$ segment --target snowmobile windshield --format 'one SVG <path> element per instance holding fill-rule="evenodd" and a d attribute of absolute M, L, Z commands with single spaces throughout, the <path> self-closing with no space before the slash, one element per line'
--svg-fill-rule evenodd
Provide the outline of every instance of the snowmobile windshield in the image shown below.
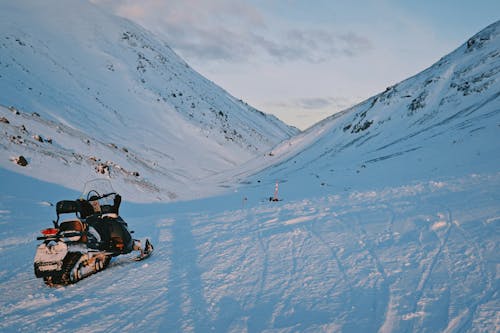
<path fill-rule="evenodd" d="M 86 182 L 82 193 L 81 198 L 85 200 L 98 200 L 100 205 L 113 205 L 116 194 L 112 186 L 110 181 L 107 179 L 96 179 Z M 115 195 L 106 195 L 113 193 Z"/>

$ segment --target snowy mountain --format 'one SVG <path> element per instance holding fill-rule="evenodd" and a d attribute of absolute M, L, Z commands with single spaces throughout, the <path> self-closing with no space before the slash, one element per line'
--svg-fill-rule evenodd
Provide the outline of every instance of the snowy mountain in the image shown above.
<path fill-rule="evenodd" d="M 167 200 L 198 197 L 207 193 L 193 185 L 195 179 L 205 177 L 233 167 L 253 157 L 262 155 L 276 144 L 298 132 L 272 116 L 260 112 L 232 96 L 194 71 L 163 42 L 149 32 L 127 20 L 109 15 L 86 1 L 73 1 L 67 4 L 52 0 L 44 2 L 21 1 L 0 3 L 0 64 L 1 114 L 10 124 L 2 124 L 1 165 L 12 170 L 74 188 L 80 188 L 80 179 L 87 179 L 96 175 L 95 169 L 106 170 L 116 182 L 119 189 L 144 192 L 144 197 L 131 199 L 138 201 Z M 30 164 L 24 169 L 16 168 L 8 159 L 24 155 Z M 58 176 L 63 172 L 72 174 L 66 181 Z"/>
<path fill-rule="evenodd" d="M 394 185 L 416 181 L 489 172 L 497 172 L 500 165 L 500 22 L 496 22 L 471 38 L 467 42 L 426 70 L 339 114 L 335 114 L 275 148 L 265 162 L 256 161 L 246 170 L 238 170 L 242 179 L 259 168 L 267 167 L 272 159 L 273 167 L 254 177 L 253 182 L 258 180 L 273 184 L 277 180 L 287 182 L 288 196 L 299 196 L 325 192 L 340 188 L 348 190 L 353 188 L 386 185 Z"/>
<path fill-rule="evenodd" d="M 138 238 L 150 238 L 155 246 L 155 255 L 138 264 L 125 255 L 113 259 L 108 269 L 67 287 L 49 288 L 32 273 L 37 231 L 52 225 L 55 201 L 78 198 L 79 193 L 54 183 L 74 184 L 74 179 L 89 174 L 73 169 L 94 170 L 103 160 L 86 160 L 86 155 L 113 157 L 111 178 L 127 200 L 134 194 L 120 179 L 136 179 L 132 171 L 146 172 L 151 184 L 171 184 L 162 178 L 173 176 L 168 166 L 152 165 L 164 151 L 151 149 L 159 143 L 146 132 L 141 150 L 131 142 L 118 140 L 119 132 L 110 132 L 104 139 L 91 129 L 54 117 L 47 111 L 40 115 L 4 108 L 0 110 L 9 123 L 0 123 L 1 130 L 8 135 L 1 142 L 2 160 L 22 152 L 28 157 L 28 170 L 9 161 L 0 171 L 0 331 L 95 332 L 151 331 L 156 332 L 490 332 L 499 331 L 499 261 L 500 185 L 498 132 L 500 128 L 499 74 L 500 70 L 500 25 L 499 21 L 479 33 L 429 69 L 340 114 L 335 115 L 256 158 L 223 172 L 204 172 L 188 165 L 178 171 L 176 195 L 188 197 L 194 187 L 211 194 L 225 188 L 226 194 L 205 199 L 165 204 L 122 204 L 121 213 Z M 28 177 L 46 156 L 65 165 L 56 176 L 45 169 L 47 182 Z M 189 172 L 205 176 L 192 186 Z M 280 202 L 270 202 L 278 181 Z M 114 123 L 110 113 L 110 123 L 124 129 L 130 122 Z M 195 158 L 193 154 L 179 154 L 187 160 Z M 158 195 L 169 195 L 160 187 Z M 182 158 L 176 155 L 171 164 Z M 154 200 L 146 191 L 144 197 Z"/>

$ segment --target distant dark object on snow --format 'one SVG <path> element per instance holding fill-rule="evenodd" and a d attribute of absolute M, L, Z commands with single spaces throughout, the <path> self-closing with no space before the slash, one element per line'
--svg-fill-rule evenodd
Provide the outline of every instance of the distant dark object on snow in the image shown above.
<path fill-rule="evenodd" d="M 10 124 L 8 123 L 10 123 L 8 119 L 4 117 L 0 117 L 0 123 Z"/>
<path fill-rule="evenodd" d="M 109 176 L 110 170 L 110 166 L 107 164 L 103 163 L 99 163 L 95 168 L 96 172 L 102 174 L 108 174 Z"/>
<path fill-rule="evenodd" d="M 20 155 L 20 156 L 14 159 L 14 160 L 18 165 L 23 166 L 23 167 L 28 165 L 28 162 L 24 156 Z"/>
<path fill-rule="evenodd" d="M 14 106 L 10 106 L 9 109 L 9 110 L 15 114 L 15 115 L 19 115 L 20 113 Z"/>

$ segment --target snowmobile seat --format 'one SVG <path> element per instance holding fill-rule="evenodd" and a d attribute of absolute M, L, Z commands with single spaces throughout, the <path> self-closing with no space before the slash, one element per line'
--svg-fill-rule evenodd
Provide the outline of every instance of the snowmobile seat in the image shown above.
<path fill-rule="evenodd" d="M 60 227 L 60 231 L 76 231 L 81 232 L 85 230 L 85 226 L 83 224 L 80 220 L 69 220 L 61 222 Z"/>
<path fill-rule="evenodd" d="M 56 205 L 56 212 L 59 221 L 59 215 L 63 214 L 72 213 L 78 214 L 80 218 L 86 218 L 94 213 L 94 211 L 92 207 L 88 201 L 81 199 L 76 200 L 78 201 L 69 200 L 65 200 L 59 201 Z"/>
<path fill-rule="evenodd" d="M 76 213 L 80 210 L 77 209 L 79 208 L 77 202 L 76 202 L 72 200 L 63 200 L 56 203 L 56 211 L 57 215 L 68 213 Z"/>
<path fill-rule="evenodd" d="M 57 201 L 56 208 L 57 220 L 53 222 L 55 227 L 57 228 L 61 213 L 62 214 L 73 213 L 77 213 L 78 211 L 78 205 L 76 201 L 68 200 L 63 200 L 58 202 Z"/>
<path fill-rule="evenodd" d="M 64 233 L 65 232 L 74 232 L 81 233 L 80 237 L 79 239 L 83 242 L 87 242 L 87 237 L 85 231 L 85 225 L 80 220 L 76 219 L 72 220 L 63 221 L 62 223 L 61 223 L 59 228 L 60 232 Z M 75 240 L 77 240 L 76 237 Z"/>
<path fill-rule="evenodd" d="M 76 201 L 79 206 L 79 210 L 80 218 L 86 219 L 88 217 L 93 214 L 94 214 L 94 210 L 92 206 L 88 201 L 83 199 L 80 199 Z"/>

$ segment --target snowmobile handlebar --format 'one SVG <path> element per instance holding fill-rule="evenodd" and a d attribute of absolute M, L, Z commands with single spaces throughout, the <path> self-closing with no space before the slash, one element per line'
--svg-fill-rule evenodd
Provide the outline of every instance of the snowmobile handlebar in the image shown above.
<path fill-rule="evenodd" d="M 93 201 L 103 199 L 113 195 L 118 196 L 119 196 L 119 194 L 115 192 L 113 192 L 101 195 L 96 191 L 94 190 L 92 190 L 88 192 L 87 197 L 87 201 Z M 92 195 L 90 194 L 94 193 L 97 195 Z"/>

